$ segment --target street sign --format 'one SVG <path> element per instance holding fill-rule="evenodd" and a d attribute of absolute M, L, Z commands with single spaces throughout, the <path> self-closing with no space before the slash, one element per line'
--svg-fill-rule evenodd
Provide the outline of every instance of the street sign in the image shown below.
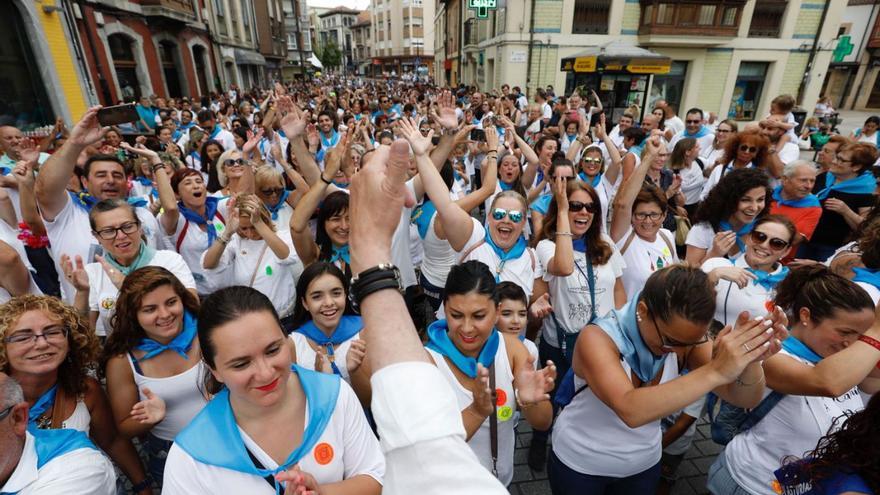
<path fill-rule="evenodd" d="M 497 9 L 497 0 L 468 0 L 468 8 L 476 11 L 476 17 L 480 19 L 484 19 L 488 17 L 488 11 Z"/>
<path fill-rule="evenodd" d="M 833 53 L 833 57 L 832 61 L 835 63 L 839 63 L 843 61 L 845 57 L 853 53 L 854 46 L 851 42 L 851 35 L 840 35 L 838 43 Z"/>

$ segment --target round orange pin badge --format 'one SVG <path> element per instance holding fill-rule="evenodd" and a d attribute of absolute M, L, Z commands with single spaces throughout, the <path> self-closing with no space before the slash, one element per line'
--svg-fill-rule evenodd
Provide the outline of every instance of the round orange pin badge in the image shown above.
<path fill-rule="evenodd" d="M 334 452 L 332 447 L 329 443 L 323 442 L 314 447 L 314 457 L 317 463 L 321 465 L 327 465 L 332 461 L 334 456 Z"/>

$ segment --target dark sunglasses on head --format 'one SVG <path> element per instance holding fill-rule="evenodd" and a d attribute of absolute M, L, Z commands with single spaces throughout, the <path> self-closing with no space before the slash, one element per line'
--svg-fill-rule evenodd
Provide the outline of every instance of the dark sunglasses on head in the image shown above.
<path fill-rule="evenodd" d="M 244 166 L 247 164 L 247 160 L 241 159 L 243 158 L 239 158 L 237 159 L 228 159 L 224 161 L 224 166 L 230 167 L 235 166 Z"/>
<path fill-rule="evenodd" d="M 743 144 L 739 146 L 739 151 L 747 152 L 752 153 L 756 153 L 758 149 L 757 147 L 744 144 Z"/>
<path fill-rule="evenodd" d="M 575 201 L 569 201 L 569 211 L 574 212 L 579 212 L 582 210 L 586 209 L 586 211 L 593 214 L 597 213 L 599 209 L 596 203 L 592 202 L 587 203 L 583 202 Z"/>
<path fill-rule="evenodd" d="M 519 223 L 523 218 L 523 212 L 518 210 L 506 210 L 502 208 L 494 208 L 492 212 L 492 217 L 497 221 L 503 220 L 507 216 L 511 221 L 515 223 Z"/>
<path fill-rule="evenodd" d="M 262 194 L 266 196 L 275 195 L 281 195 L 286 190 L 283 188 L 271 188 L 267 189 L 261 189 Z"/>
<path fill-rule="evenodd" d="M 775 237 L 769 237 L 766 233 L 754 230 L 750 234 L 751 240 L 758 245 L 764 244 L 769 238 L 769 246 L 772 250 L 781 251 L 789 246 L 789 242 Z"/>

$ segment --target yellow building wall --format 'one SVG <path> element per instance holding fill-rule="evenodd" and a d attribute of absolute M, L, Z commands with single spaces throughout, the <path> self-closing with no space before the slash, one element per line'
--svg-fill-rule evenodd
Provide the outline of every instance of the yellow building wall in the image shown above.
<path fill-rule="evenodd" d="M 537 0 L 535 6 L 535 22 L 534 27 L 536 33 L 557 33 L 561 32 L 561 28 L 563 12 L 563 2 L 559 0 Z"/>
<path fill-rule="evenodd" d="M 806 68 L 809 55 L 807 52 L 790 52 L 779 91 L 779 94 L 788 94 L 796 97 L 802 78 L 802 76 Z"/>
<path fill-rule="evenodd" d="M 558 87 L 557 76 L 559 72 L 559 67 L 558 48 L 536 45 L 533 50 L 532 55 L 532 64 L 530 74 L 530 87 L 532 91 L 538 88 L 544 88 L 548 85 L 554 85 L 554 88 Z M 560 89 L 565 89 L 563 85 Z"/>
<path fill-rule="evenodd" d="M 630 34 L 636 34 L 639 26 L 640 12 L 640 8 L 638 3 L 633 3 L 627 2 L 624 7 L 621 29 L 621 33 L 625 35 Z"/>
<path fill-rule="evenodd" d="M 68 109 L 72 118 L 77 121 L 80 116 L 84 114 L 87 108 L 87 104 L 83 94 L 82 84 L 74 65 L 74 57 L 65 34 L 60 15 L 56 13 L 45 13 L 42 8 L 38 8 L 37 12 L 53 58 L 54 68 L 61 86 Z"/>
<path fill-rule="evenodd" d="M 703 67 L 703 72 L 704 76 L 701 80 L 698 92 L 698 102 L 697 106 L 708 111 L 713 111 L 722 107 L 722 96 L 724 92 L 728 72 L 733 56 L 733 50 L 710 50 L 707 51 Z"/>
<path fill-rule="evenodd" d="M 811 40 L 818 29 L 825 2 L 821 0 L 804 0 L 799 10 L 794 29 L 794 35 L 797 39 L 798 35 L 805 37 L 808 35 Z"/>

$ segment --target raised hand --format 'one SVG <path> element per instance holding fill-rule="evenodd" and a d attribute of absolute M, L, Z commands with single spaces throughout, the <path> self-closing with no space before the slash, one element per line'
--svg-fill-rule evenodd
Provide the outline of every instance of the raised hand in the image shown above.
<path fill-rule="evenodd" d="M 567 193 L 567 178 L 560 176 L 555 179 L 553 187 L 553 192 L 559 213 L 568 213 L 569 207 Z"/>
<path fill-rule="evenodd" d="M 481 364 L 477 364 L 477 375 L 472 384 L 471 389 L 473 400 L 471 406 L 475 412 L 482 417 L 486 417 L 493 413 L 496 399 L 489 385 L 489 371 Z"/>
<path fill-rule="evenodd" d="M 35 143 L 30 139 L 26 138 L 21 140 L 17 150 L 20 160 L 31 162 L 35 165 L 38 161 L 40 156 L 40 152 L 37 148 Z"/>
<path fill-rule="evenodd" d="M 264 133 L 264 130 L 261 126 L 256 133 L 252 131 L 247 131 L 247 140 L 244 144 L 242 149 L 242 153 L 247 156 L 251 156 L 252 152 L 256 148 L 260 141 L 263 137 Z"/>
<path fill-rule="evenodd" d="M 159 157 L 158 153 L 148 148 L 142 143 L 137 143 L 134 147 L 123 141 L 120 143 L 120 147 L 125 150 L 151 160 L 151 163 L 155 163 L 161 161 Z"/>
<path fill-rule="evenodd" d="M 346 365 L 349 375 L 357 371 L 363 362 L 366 354 L 366 342 L 360 339 L 354 339 L 346 356 Z"/>
<path fill-rule="evenodd" d="M 535 370 L 535 358 L 530 354 L 526 365 L 521 367 L 515 377 L 517 399 L 517 403 L 522 407 L 532 405 L 550 399 L 549 392 L 553 389 L 556 376 L 556 365 L 551 361 L 547 361 L 545 367 L 539 370 Z"/>
<path fill-rule="evenodd" d="M 606 124 L 605 115 L 603 112 L 599 117 L 599 121 L 594 128 L 594 134 L 598 140 L 603 140 L 607 137 L 606 128 Z"/>
<path fill-rule="evenodd" d="M 736 243 L 736 233 L 729 231 L 723 231 L 715 234 L 711 250 L 718 256 L 723 256 L 727 255 Z"/>
<path fill-rule="evenodd" d="M 433 112 L 431 117 L 445 129 L 455 129 L 458 125 L 458 119 L 456 115 L 454 97 L 450 91 L 444 91 L 438 99 L 437 106 L 438 110 Z"/>
<path fill-rule="evenodd" d="M 124 280 L 125 277 L 126 276 L 116 269 L 106 260 L 104 256 L 96 256 L 96 260 L 100 263 L 104 271 L 115 287 L 120 288 Z"/>
<path fill-rule="evenodd" d="M 435 131 L 430 130 L 427 136 L 423 136 L 420 131 L 416 122 L 411 118 L 406 117 L 399 120 L 397 124 L 399 130 L 402 137 L 408 141 L 413 152 L 417 156 L 423 156 L 430 150 L 431 144 L 431 139 Z"/>
<path fill-rule="evenodd" d="M 485 133 L 486 139 L 486 145 L 489 151 L 499 151 L 499 140 L 497 131 L 494 125 L 491 125 L 483 129 Z"/>
<path fill-rule="evenodd" d="M 35 181 L 34 168 L 36 161 L 25 160 L 21 160 L 17 162 L 12 171 L 13 176 L 20 186 L 24 186 L 33 189 Z"/>
<path fill-rule="evenodd" d="M 61 266 L 65 277 L 74 287 L 78 291 L 85 292 L 89 292 L 90 288 L 90 284 L 87 272 L 85 270 L 83 260 L 81 256 L 77 255 L 74 262 L 69 255 L 63 254 L 61 258 Z"/>
<path fill-rule="evenodd" d="M 166 405 L 163 399 L 156 395 L 148 388 L 145 387 L 141 389 L 146 398 L 133 406 L 131 410 L 130 415 L 133 419 L 143 424 L 152 425 L 158 424 L 165 418 L 166 412 Z"/>
<path fill-rule="evenodd" d="M 349 136 L 348 132 L 342 132 L 336 146 L 326 151 L 324 163 L 324 169 L 323 173 L 326 174 L 328 180 L 333 180 L 337 173 L 341 169 L 343 155 L 344 155 L 348 146 Z"/>
<path fill-rule="evenodd" d="M 79 122 L 76 123 L 71 131 L 67 142 L 80 147 L 85 147 L 94 144 L 103 139 L 104 135 L 110 127 L 102 127 L 98 121 L 97 114 L 102 107 L 100 106 L 95 106 L 88 109 Z"/>
<path fill-rule="evenodd" d="M 529 308 L 529 311 L 532 317 L 536 319 L 542 319 L 551 313 L 553 310 L 552 306 L 550 302 L 550 297 L 549 293 L 545 293 L 534 301 Z"/>
<path fill-rule="evenodd" d="M 283 102 L 286 109 L 288 104 L 290 111 L 281 119 L 281 126 L 286 136 L 290 141 L 302 135 L 306 131 L 307 122 L 302 111 L 300 110 L 298 106 L 289 101 L 289 97 L 283 97 L 279 103 L 279 107 L 281 107 Z"/>
<path fill-rule="evenodd" d="M 709 365 L 722 376 L 726 383 L 734 382 L 749 364 L 760 359 L 772 350 L 770 345 L 775 345 L 774 336 L 773 320 L 762 317 L 750 319 L 748 312 L 743 312 L 738 317 L 734 327 L 726 326 L 718 335 L 713 342 L 713 357 Z"/>

